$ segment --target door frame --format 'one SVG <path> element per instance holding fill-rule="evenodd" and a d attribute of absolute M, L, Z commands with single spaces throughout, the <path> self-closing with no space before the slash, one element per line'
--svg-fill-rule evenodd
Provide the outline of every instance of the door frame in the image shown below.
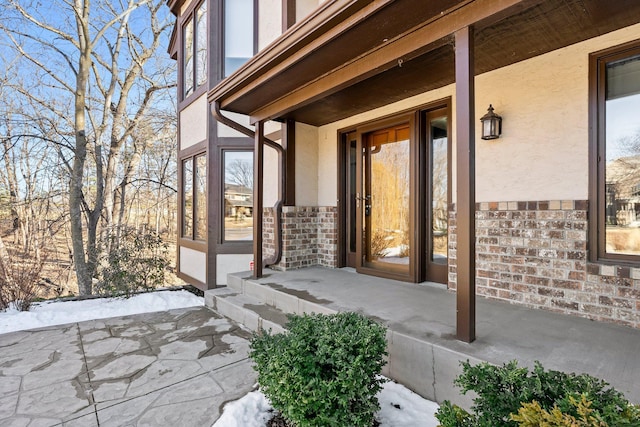
<path fill-rule="evenodd" d="M 364 274 L 408 282 L 421 282 L 426 280 L 428 240 L 430 227 L 427 227 L 427 200 L 429 200 L 430 184 L 428 179 L 429 165 L 427 141 L 425 141 L 426 117 L 429 112 L 444 109 L 447 115 L 448 151 L 448 159 L 447 177 L 448 181 L 447 200 L 448 211 L 451 211 L 452 189 L 452 147 L 453 143 L 452 128 L 452 98 L 448 97 L 387 116 L 337 130 L 337 195 L 338 267 L 346 267 L 348 254 L 347 248 L 349 228 L 347 186 L 349 182 L 347 175 L 348 156 L 346 146 L 349 142 L 348 135 L 355 133 L 357 147 L 355 156 L 362 156 L 363 136 L 369 132 L 404 123 L 409 122 L 411 143 L 409 164 L 410 170 L 410 228 L 410 258 L 408 275 L 362 266 L 362 238 L 357 239 L 356 262 L 356 270 Z M 356 188 L 362 189 L 362 171 L 360 166 L 356 174 Z M 356 231 L 362 233 L 362 215 L 356 213 Z"/>

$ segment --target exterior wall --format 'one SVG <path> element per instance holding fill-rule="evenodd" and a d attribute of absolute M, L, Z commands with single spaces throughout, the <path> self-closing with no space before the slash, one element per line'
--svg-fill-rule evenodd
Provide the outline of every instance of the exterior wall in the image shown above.
<path fill-rule="evenodd" d="M 227 274 L 242 271 L 250 271 L 250 263 L 253 259 L 253 254 L 217 254 L 216 259 L 217 266 L 216 271 L 216 285 L 227 285 Z"/>
<path fill-rule="evenodd" d="M 278 37 L 282 32 L 282 0 L 261 0 L 258 4 L 258 13 L 260 18 L 259 22 L 258 37 L 258 41 L 259 51 L 265 47 Z"/>
<path fill-rule="evenodd" d="M 283 242 L 281 262 L 273 268 L 283 271 L 319 265 L 332 268 L 337 267 L 337 209 L 333 207 L 283 207 L 282 218 L 282 236 Z M 264 245 L 263 253 L 265 257 L 273 254 L 275 244 L 273 231 L 275 226 L 272 209 L 264 209 L 263 231 Z"/>
<path fill-rule="evenodd" d="M 425 93 L 379 108 L 344 119 L 318 128 L 318 174 L 320 178 L 318 184 L 318 206 L 337 206 L 337 159 L 338 137 L 339 131 L 365 122 L 374 120 L 423 105 L 454 96 L 455 92 L 454 84 Z M 453 131 L 452 164 L 455 164 L 455 125 Z M 455 104 L 452 104 L 452 120 L 455 120 Z M 455 189 L 455 176 L 452 176 L 453 180 L 452 184 Z"/>
<path fill-rule="evenodd" d="M 476 127 L 476 198 L 477 202 L 528 200 L 583 200 L 588 198 L 588 53 L 636 39 L 640 36 L 640 24 L 638 24 L 494 71 L 476 76 L 476 117 L 481 117 L 490 103 L 503 118 L 503 133 L 500 139 L 489 141 L 482 140 L 479 118 Z M 452 199 L 456 196 L 455 157 L 455 85 L 451 85 L 336 122 L 318 128 L 319 142 L 318 172 L 320 177 L 318 192 L 318 205 L 335 206 L 337 197 L 337 138 L 339 130 L 452 96 L 453 143 L 452 148 Z"/>
<path fill-rule="evenodd" d="M 182 150 L 202 141 L 206 140 L 207 136 L 208 110 L 207 95 L 203 95 L 179 113 L 180 129 L 180 149 Z"/>
<path fill-rule="evenodd" d="M 476 129 L 477 273 L 477 291 L 479 295 L 510 302 L 640 328 L 640 269 L 621 265 L 594 264 L 587 262 L 587 229 L 589 132 L 588 101 L 588 58 L 590 53 L 636 39 L 640 36 L 640 24 L 638 24 L 476 77 L 476 116 L 482 116 L 490 103 L 503 118 L 503 133 L 501 138 L 491 141 L 481 140 L 479 119 Z M 452 112 L 455 116 L 455 84 L 318 128 L 318 205 L 335 206 L 337 197 L 337 139 L 339 130 L 448 97 L 452 98 Z M 456 212 L 452 205 L 449 221 L 449 288 L 456 289 Z M 452 202 L 455 202 L 455 133 L 452 148 Z"/>
<path fill-rule="evenodd" d="M 318 189 L 321 180 L 320 176 L 324 179 L 330 175 L 319 175 L 319 168 L 323 166 L 319 163 L 318 146 L 318 128 L 297 122 L 296 127 L 296 155 L 295 182 L 296 187 L 295 192 L 296 204 L 300 206 L 318 206 Z M 335 164 L 336 160 L 335 157 L 331 163 Z"/>
<path fill-rule="evenodd" d="M 491 298 L 578 316 L 640 328 L 640 268 L 587 263 L 587 218 L 588 200 L 547 200 L 540 201 L 484 202 L 477 204 L 476 221 L 476 278 L 477 294 Z M 449 287 L 455 289 L 456 282 L 455 261 L 455 212 L 451 211 L 450 227 L 450 260 Z"/>
<path fill-rule="evenodd" d="M 204 283 L 206 282 L 206 253 L 198 251 L 182 246 L 179 249 L 180 260 L 179 271 L 190 276 L 191 277 Z"/>
<path fill-rule="evenodd" d="M 296 22 L 297 22 L 303 19 L 317 8 L 321 4 L 326 0 L 296 0 Z"/>
<path fill-rule="evenodd" d="M 476 146 L 477 202 L 537 200 L 583 200 L 588 198 L 588 57 L 590 53 L 636 39 L 640 36 L 640 24 L 633 26 L 551 52 L 477 77 L 476 82 L 476 116 L 480 117 L 491 102 L 497 114 L 503 115 L 503 136 L 490 142 L 481 140 L 479 121 L 476 130 Z"/>

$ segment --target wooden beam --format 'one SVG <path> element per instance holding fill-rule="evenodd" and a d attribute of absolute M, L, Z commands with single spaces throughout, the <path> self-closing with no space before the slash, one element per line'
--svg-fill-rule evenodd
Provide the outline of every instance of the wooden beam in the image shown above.
<path fill-rule="evenodd" d="M 254 155 L 253 198 L 253 242 L 254 272 L 253 277 L 257 279 L 262 277 L 263 265 L 263 185 L 264 159 L 264 122 L 257 122 L 255 126 Z"/>
<path fill-rule="evenodd" d="M 494 15 L 502 13 L 507 9 L 519 4 L 523 0 L 476 0 L 464 2 L 444 13 L 415 27 L 343 65 L 328 72 L 314 80 L 264 106 L 259 106 L 250 113 L 252 121 L 273 119 L 318 100 L 367 78 L 387 70 L 428 51 L 439 47 L 446 42 L 446 38 L 459 29 L 469 26 Z M 220 100 L 223 108 L 231 104 L 285 69 L 295 66 L 295 63 L 312 53 L 304 49 L 277 64 L 270 70 L 235 93 L 220 93 L 215 87 L 210 96 Z M 325 35 L 322 38 L 323 42 L 336 37 Z M 314 49 L 320 48 L 314 45 Z M 342 28 L 342 32 L 347 30 Z"/>
<path fill-rule="evenodd" d="M 456 175 L 457 243 L 456 253 L 457 257 L 456 334 L 458 339 L 467 342 L 475 341 L 475 179 L 475 111 L 474 100 L 475 96 L 474 77 L 474 32 L 472 27 L 465 27 L 455 32 L 455 67 L 456 89 Z"/>

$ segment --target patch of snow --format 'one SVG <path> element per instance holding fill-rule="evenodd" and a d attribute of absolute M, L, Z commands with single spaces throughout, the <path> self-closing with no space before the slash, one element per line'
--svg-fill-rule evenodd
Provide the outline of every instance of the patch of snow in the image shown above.
<path fill-rule="evenodd" d="M 72 323 L 89 320 L 176 309 L 204 305 L 204 299 L 182 289 L 181 291 L 162 291 L 139 294 L 127 299 L 117 298 L 102 298 L 79 301 L 47 301 L 33 304 L 31 310 L 27 312 L 22 312 L 12 309 L 0 313 L 0 334 L 22 330 Z"/>
<path fill-rule="evenodd" d="M 425 399 L 400 384 L 388 380 L 384 385 L 383 389 L 378 394 L 378 398 L 381 408 L 377 415 L 377 419 L 381 423 L 381 427 L 436 427 L 440 424 L 434 416 L 439 407 L 437 403 Z"/>
<path fill-rule="evenodd" d="M 376 417 L 380 423 L 380 427 L 436 427 L 440 424 L 434 416 L 439 406 L 434 402 L 425 399 L 401 385 L 389 380 L 377 395 L 381 408 Z M 255 391 L 249 393 L 240 399 L 225 405 L 223 415 L 214 423 L 212 427 L 265 427 L 267 422 L 272 416 L 272 408 L 269 402 L 261 392 Z"/>
<path fill-rule="evenodd" d="M 229 403 L 225 405 L 223 414 L 214 424 L 215 427 L 264 427 L 273 414 L 273 409 L 265 396 L 260 391 L 254 391 L 247 394 L 240 399 Z"/>

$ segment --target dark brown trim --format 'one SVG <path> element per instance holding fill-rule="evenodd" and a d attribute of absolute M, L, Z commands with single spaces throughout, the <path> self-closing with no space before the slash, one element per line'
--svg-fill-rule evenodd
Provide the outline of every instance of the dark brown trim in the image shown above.
<path fill-rule="evenodd" d="M 209 0 L 200 0 L 198 1 L 193 1 L 182 16 L 180 16 L 176 25 L 179 43 L 178 66 L 178 88 L 177 92 L 178 96 L 178 111 L 184 109 L 202 95 L 208 91 L 210 74 L 209 72 L 211 51 L 210 53 L 210 34 L 211 10 Z M 203 3 L 207 3 L 207 15 L 206 19 L 207 33 L 207 79 L 202 85 L 197 86 L 196 68 L 197 32 L 196 12 Z M 190 20 L 193 24 L 193 48 L 194 68 L 193 72 L 194 76 L 194 91 L 185 97 L 184 88 L 184 63 L 185 49 L 183 33 L 185 27 Z"/>
<path fill-rule="evenodd" d="M 410 147 L 418 144 L 414 137 L 414 130 L 416 126 L 415 112 L 411 111 L 390 116 L 358 126 L 356 130 L 356 138 L 358 143 L 356 187 L 363 198 L 365 191 L 363 177 L 365 173 L 361 154 L 367 142 L 367 136 L 373 132 L 401 125 L 408 124 L 410 133 Z M 410 234 L 410 255 L 406 273 L 393 271 L 393 266 L 384 265 L 386 270 L 374 268 L 363 263 L 364 247 L 367 242 L 363 242 L 363 238 L 358 238 L 356 246 L 356 271 L 375 276 L 410 282 L 416 282 L 418 278 L 416 264 L 420 262 L 414 254 L 417 238 L 415 231 Z M 359 200 L 356 205 L 356 228 L 359 232 L 367 227 L 363 222 L 363 203 Z M 414 181 L 416 180 L 415 171 L 417 167 L 413 164 L 417 162 L 416 156 L 409 155 L 409 167 L 413 170 L 410 174 L 410 191 L 415 191 Z M 415 198 L 411 198 L 409 210 L 410 219 L 409 230 L 416 230 L 415 205 Z M 410 148 L 412 155 L 416 152 Z"/>
<path fill-rule="evenodd" d="M 606 248 L 605 220 L 606 198 L 605 194 L 606 142 L 605 104 L 606 100 L 606 64 L 615 61 L 640 54 L 640 40 L 636 40 L 589 54 L 589 196 L 588 219 L 589 223 L 588 240 L 588 259 L 592 262 L 599 262 L 607 264 L 620 264 L 637 265 L 640 261 L 640 256 L 607 253 Z"/>
<path fill-rule="evenodd" d="M 205 291 L 209 289 L 206 284 L 184 273 L 178 271 L 177 276 L 177 277 L 186 282 L 194 286 L 203 291 Z"/>
<path fill-rule="evenodd" d="M 182 150 L 179 150 L 178 155 L 178 159 L 181 160 L 207 151 L 207 141 L 203 140 L 186 148 Z"/>
<path fill-rule="evenodd" d="M 475 192 L 475 115 L 474 100 L 475 96 L 474 77 L 474 32 L 472 27 L 465 27 L 455 32 L 456 119 L 457 159 L 456 171 L 457 181 L 457 252 L 456 333 L 458 339 L 467 342 L 471 342 L 475 340 Z"/>
<path fill-rule="evenodd" d="M 350 145 L 350 135 L 356 132 L 355 128 L 342 129 L 337 131 L 337 170 L 338 174 L 337 181 L 337 193 L 337 232 L 338 236 L 337 241 L 337 268 L 348 266 L 347 255 L 349 251 L 347 247 L 349 241 L 347 237 L 349 232 L 348 204 L 351 202 L 348 198 L 349 189 L 347 188 L 348 182 L 347 174 L 346 170 L 350 160 L 348 154 L 347 145 Z"/>
<path fill-rule="evenodd" d="M 418 189 L 420 197 L 418 208 L 419 213 L 418 220 L 423 226 L 420 235 L 421 244 L 419 253 L 423 262 L 420 272 L 420 281 L 429 281 L 444 284 L 448 283 L 448 254 L 447 257 L 447 264 L 439 264 L 431 261 L 430 254 L 432 250 L 432 220 L 431 203 L 433 199 L 433 178 L 432 155 L 430 144 L 429 126 L 431 116 L 439 117 L 443 115 L 447 117 L 447 187 L 446 202 L 447 210 L 451 203 L 452 185 L 452 146 L 453 141 L 451 108 L 452 104 L 450 97 L 437 103 L 433 103 L 431 107 L 418 111 L 420 150 L 419 154 L 421 162 L 419 183 L 423 186 Z"/>
<path fill-rule="evenodd" d="M 321 77 L 295 90 L 291 91 L 267 105 L 255 105 L 243 112 L 251 115 L 252 121 L 276 118 L 335 92 L 339 89 L 381 72 L 398 66 L 398 59 L 408 60 L 420 54 L 447 43 L 446 39 L 456 29 L 482 20 L 504 11 L 521 2 L 517 0 L 496 1 L 492 0 L 463 1 L 463 2 L 407 31 L 383 45 L 362 54 L 352 61 L 325 74 Z M 228 79 L 211 90 L 209 98 L 219 100 L 224 108 L 253 91 L 284 70 L 290 68 L 307 56 L 312 55 L 315 50 L 344 33 L 346 29 L 364 20 L 385 6 L 384 2 L 373 2 L 359 10 L 349 19 L 341 22 L 328 30 L 320 37 L 313 38 L 307 45 L 285 56 L 279 49 L 287 50 L 289 44 L 306 34 L 302 31 L 304 26 L 298 27 L 299 31 L 289 33 L 261 55 L 259 54 L 236 74 L 233 79 Z M 277 61 L 271 61 L 271 54 L 280 53 Z"/>
<path fill-rule="evenodd" d="M 180 95 L 179 95 L 181 100 L 178 104 L 178 111 L 181 111 L 185 109 L 200 98 L 200 96 L 204 95 L 207 91 L 207 86 L 208 85 L 204 84 L 199 87 L 191 94 L 185 98 L 182 97 L 183 85 L 181 82 L 178 87 Z M 181 70 L 179 74 L 183 73 Z"/>
<path fill-rule="evenodd" d="M 283 180 L 284 184 L 284 206 L 295 206 L 296 202 L 296 156 L 295 152 L 296 142 L 296 123 L 292 120 L 287 120 L 282 125 L 282 134 L 281 140 L 284 151 L 285 160 L 284 161 L 284 176 Z"/>
<path fill-rule="evenodd" d="M 254 219 L 253 234 L 254 277 L 254 278 L 262 278 L 263 262 L 262 256 L 263 230 L 263 175 L 264 169 L 263 165 L 264 159 L 264 126 L 263 122 L 256 122 L 255 127 L 254 160 L 254 180 L 253 215 Z"/>
<path fill-rule="evenodd" d="M 199 251 L 200 252 L 207 252 L 207 242 L 205 241 L 195 240 L 187 238 L 181 237 L 178 242 L 178 246 L 180 246 Z"/>
<path fill-rule="evenodd" d="M 282 32 L 284 33 L 296 23 L 296 0 L 282 0 Z"/>

